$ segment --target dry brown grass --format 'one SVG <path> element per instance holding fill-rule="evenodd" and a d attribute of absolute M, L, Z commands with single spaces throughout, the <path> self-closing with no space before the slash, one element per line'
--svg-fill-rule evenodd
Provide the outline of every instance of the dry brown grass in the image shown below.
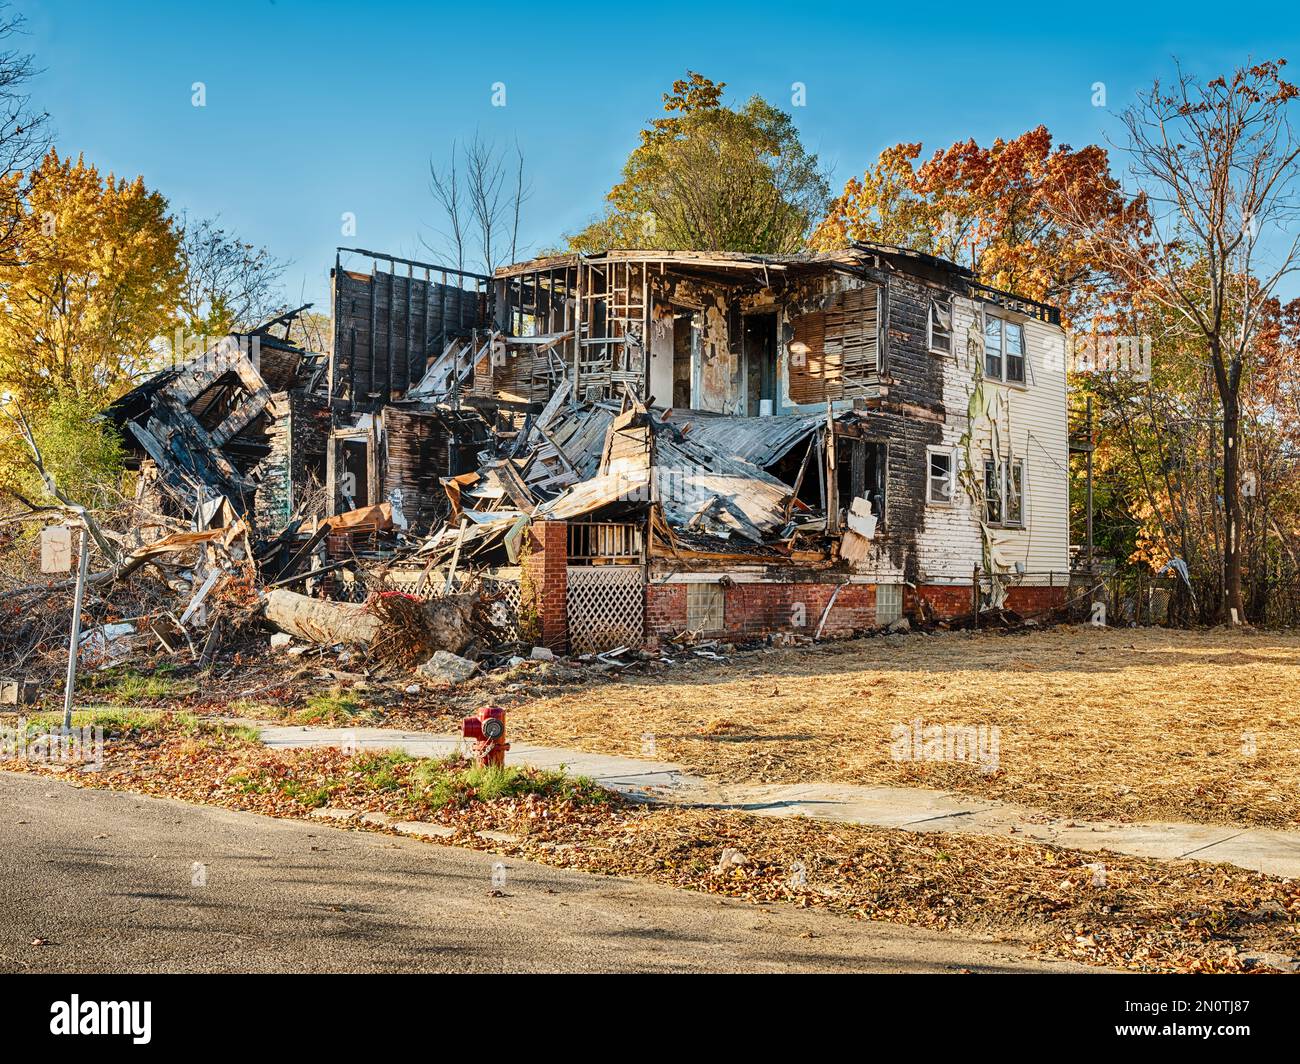
<path fill-rule="evenodd" d="M 1300 823 L 1300 634 L 1146 629 L 1114 630 L 1070 627 L 1031 633 L 888 637 L 807 649 L 738 656 L 730 663 L 683 665 L 510 708 L 511 735 L 524 740 L 638 757 L 644 732 L 654 733 L 658 757 L 727 782 L 837 782 L 925 786 L 1011 801 L 1078 818 L 1183 820 L 1286 826 Z M 891 728 L 918 718 L 929 724 L 996 726 L 1000 731 L 1000 769 L 990 775 L 967 763 L 897 762 L 890 757 Z"/>

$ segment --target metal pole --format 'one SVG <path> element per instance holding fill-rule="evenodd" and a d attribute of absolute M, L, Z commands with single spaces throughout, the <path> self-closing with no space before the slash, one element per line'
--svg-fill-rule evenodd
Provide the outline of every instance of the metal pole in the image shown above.
<path fill-rule="evenodd" d="M 1086 405 L 1087 435 L 1086 468 L 1086 559 L 1087 569 L 1090 575 L 1093 568 L 1093 554 L 1094 550 L 1093 533 L 1094 492 L 1093 483 L 1093 414 L 1092 397 L 1088 396 Z"/>
<path fill-rule="evenodd" d="M 65 688 L 63 730 L 65 734 L 71 730 L 72 713 L 81 628 L 81 615 L 88 564 L 89 547 L 89 532 L 84 526 L 81 531 L 78 575 L 75 587 L 69 654 Z"/>

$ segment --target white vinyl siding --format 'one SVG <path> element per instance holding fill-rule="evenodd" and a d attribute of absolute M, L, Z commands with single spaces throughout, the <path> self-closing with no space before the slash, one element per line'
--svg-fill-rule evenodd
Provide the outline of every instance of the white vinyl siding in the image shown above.
<path fill-rule="evenodd" d="M 1001 524 L 991 528 L 993 551 L 1010 569 L 1017 561 L 1024 566 L 1026 583 L 1047 583 L 1046 572 L 1063 573 L 1068 567 L 1068 464 L 1064 332 L 1055 326 L 959 296 L 953 299 L 953 368 L 945 371 L 944 395 L 945 421 L 942 440 L 932 445 L 934 450 L 953 449 L 958 463 L 958 480 L 952 505 L 927 505 L 917 544 L 921 583 L 969 583 L 972 566 L 984 564 L 977 505 L 982 507 L 986 457 L 1014 458 L 1023 463 L 1021 470 L 1023 528 Z M 969 426 L 967 413 L 974 370 L 969 335 L 972 325 L 982 337 L 987 319 L 993 315 L 1015 323 L 1023 340 L 1026 387 L 984 377 L 983 391 L 987 416 L 978 417 L 968 446 L 962 443 Z M 981 498 L 972 501 L 966 485 L 974 486 Z M 929 457 L 927 452 L 927 501 L 929 497 Z M 964 469 L 969 456 L 973 469 Z"/>

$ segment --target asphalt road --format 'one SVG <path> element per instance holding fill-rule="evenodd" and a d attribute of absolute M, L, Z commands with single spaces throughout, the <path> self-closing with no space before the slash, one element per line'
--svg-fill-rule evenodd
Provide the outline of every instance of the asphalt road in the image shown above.
<path fill-rule="evenodd" d="M 107 791 L 80 789 L 46 778 L 0 772 L 0 971 L 15 972 L 811 972 L 1079 971 L 1075 965 L 1039 961 L 1006 944 L 777 907 L 769 913 L 743 903 L 632 881 L 601 877 L 508 859 L 501 897 L 492 894 L 493 855 L 412 840 Z M 204 867 L 207 885 L 194 885 L 196 862 Z"/>

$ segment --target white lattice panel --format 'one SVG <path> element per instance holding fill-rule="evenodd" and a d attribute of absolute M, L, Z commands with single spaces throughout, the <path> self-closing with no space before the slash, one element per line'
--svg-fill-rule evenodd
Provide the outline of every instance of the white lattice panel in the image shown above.
<path fill-rule="evenodd" d="M 599 652 L 620 646 L 641 644 L 643 638 L 644 578 L 641 568 L 633 566 L 570 566 L 567 571 L 567 614 L 569 642 L 573 651 L 579 653 Z"/>

